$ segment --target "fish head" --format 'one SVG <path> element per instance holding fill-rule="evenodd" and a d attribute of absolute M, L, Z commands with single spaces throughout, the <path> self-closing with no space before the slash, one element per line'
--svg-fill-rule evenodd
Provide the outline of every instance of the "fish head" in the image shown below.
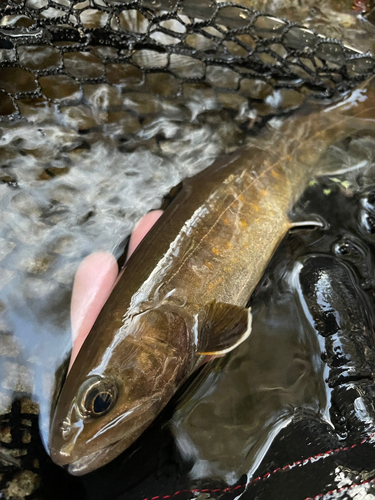
<path fill-rule="evenodd" d="M 173 395 L 189 373 L 192 357 L 193 348 L 186 322 L 180 312 L 168 307 L 162 307 L 149 310 L 135 316 L 123 323 L 121 328 L 112 336 L 112 341 L 99 351 L 94 344 L 96 340 L 95 335 L 90 339 L 91 332 L 76 359 L 64 384 L 54 412 L 50 432 L 50 451 L 52 459 L 58 464 L 65 467 L 74 475 L 85 474 L 106 464 L 131 445 L 151 423 Z"/>

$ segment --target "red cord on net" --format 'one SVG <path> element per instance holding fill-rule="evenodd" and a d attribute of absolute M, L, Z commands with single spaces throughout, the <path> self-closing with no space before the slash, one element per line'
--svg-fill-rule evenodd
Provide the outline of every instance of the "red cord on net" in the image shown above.
<path fill-rule="evenodd" d="M 153 497 L 147 497 L 142 500 L 167 500 L 184 493 L 219 493 L 233 492 L 239 489 L 245 488 L 259 481 L 266 480 L 273 475 L 281 471 L 289 470 L 301 465 L 306 465 L 307 463 L 325 458 L 338 453 L 348 451 L 368 442 L 375 436 L 373 432 L 371 435 L 352 445 L 340 448 L 331 449 L 313 456 L 308 457 L 305 459 L 296 461 L 282 467 L 278 467 L 270 472 L 265 473 L 264 475 L 253 478 L 246 483 L 240 485 L 227 487 L 228 488 L 206 489 L 190 489 L 180 490 L 168 495 L 157 495 Z M 333 493 L 344 491 L 353 487 L 375 481 L 375 479 L 371 479 L 335 490 L 312 497 L 307 498 L 304 500 L 318 500 L 324 496 Z"/>

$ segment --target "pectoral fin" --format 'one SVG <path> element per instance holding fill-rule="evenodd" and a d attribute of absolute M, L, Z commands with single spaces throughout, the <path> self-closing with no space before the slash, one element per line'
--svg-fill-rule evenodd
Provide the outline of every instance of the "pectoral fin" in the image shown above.
<path fill-rule="evenodd" d="M 309 214 L 308 219 L 306 219 L 306 214 L 302 213 L 298 211 L 293 212 L 288 214 L 289 222 L 289 230 L 297 230 L 301 229 L 310 230 L 317 228 L 325 228 L 326 224 L 324 220 L 319 215 L 313 214 Z"/>
<path fill-rule="evenodd" d="M 251 313 L 249 309 L 225 303 L 213 301 L 207 305 L 201 319 L 198 338 L 197 354 L 208 355 L 221 355 L 231 351 L 248 338 L 251 332 Z"/>

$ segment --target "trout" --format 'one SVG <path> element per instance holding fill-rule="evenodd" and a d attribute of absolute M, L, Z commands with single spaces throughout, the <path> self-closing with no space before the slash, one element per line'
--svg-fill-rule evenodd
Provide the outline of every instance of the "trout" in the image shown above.
<path fill-rule="evenodd" d="M 183 189 L 152 228 L 128 261 L 122 274 L 83 345 L 64 384 L 55 409 L 50 430 L 50 451 L 52 459 L 75 475 L 82 475 L 103 466 L 131 445 L 150 424 L 192 372 L 210 357 L 228 353 L 248 337 L 251 330 L 251 314 L 246 305 L 278 245 L 292 224 L 287 215 L 311 178 L 325 172 L 320 160 L 328 147 L 337 141 L 364 128 L 369 134 L 374 132 L 373 109 L 375 82 L 372 78 L 341 101 L 325 109 L 307 115 L 297 114 L 287 119 L 279 128 L 269 129 L 251 144 L 228 156 L 218 160 L 204 171 L 184 181 Z"/>

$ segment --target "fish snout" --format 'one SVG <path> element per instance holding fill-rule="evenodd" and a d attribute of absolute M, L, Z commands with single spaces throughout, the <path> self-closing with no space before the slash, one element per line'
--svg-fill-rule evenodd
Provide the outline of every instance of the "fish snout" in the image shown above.
<path fill-rule="evenodd" d="M 61 433 L 63 439 L 68 439 L 71 433 L 72 429 L 71 425 L 71 421 L 69 417 L 66 417 L 62 422 L 60 427 Z"/>
<path fill-rule="evenodd" d="M 83 430 L 83 423 L 81 419 L 73 420 L 71 415 L 68 415 L 63 418 L 55 416 L 54 421 L 52 423 L 49 447 L 52 460 L 58 465 L 63 467 L 69 464 L 73 460 L 76 453 L 77 443 L 79 436 Z"/>

